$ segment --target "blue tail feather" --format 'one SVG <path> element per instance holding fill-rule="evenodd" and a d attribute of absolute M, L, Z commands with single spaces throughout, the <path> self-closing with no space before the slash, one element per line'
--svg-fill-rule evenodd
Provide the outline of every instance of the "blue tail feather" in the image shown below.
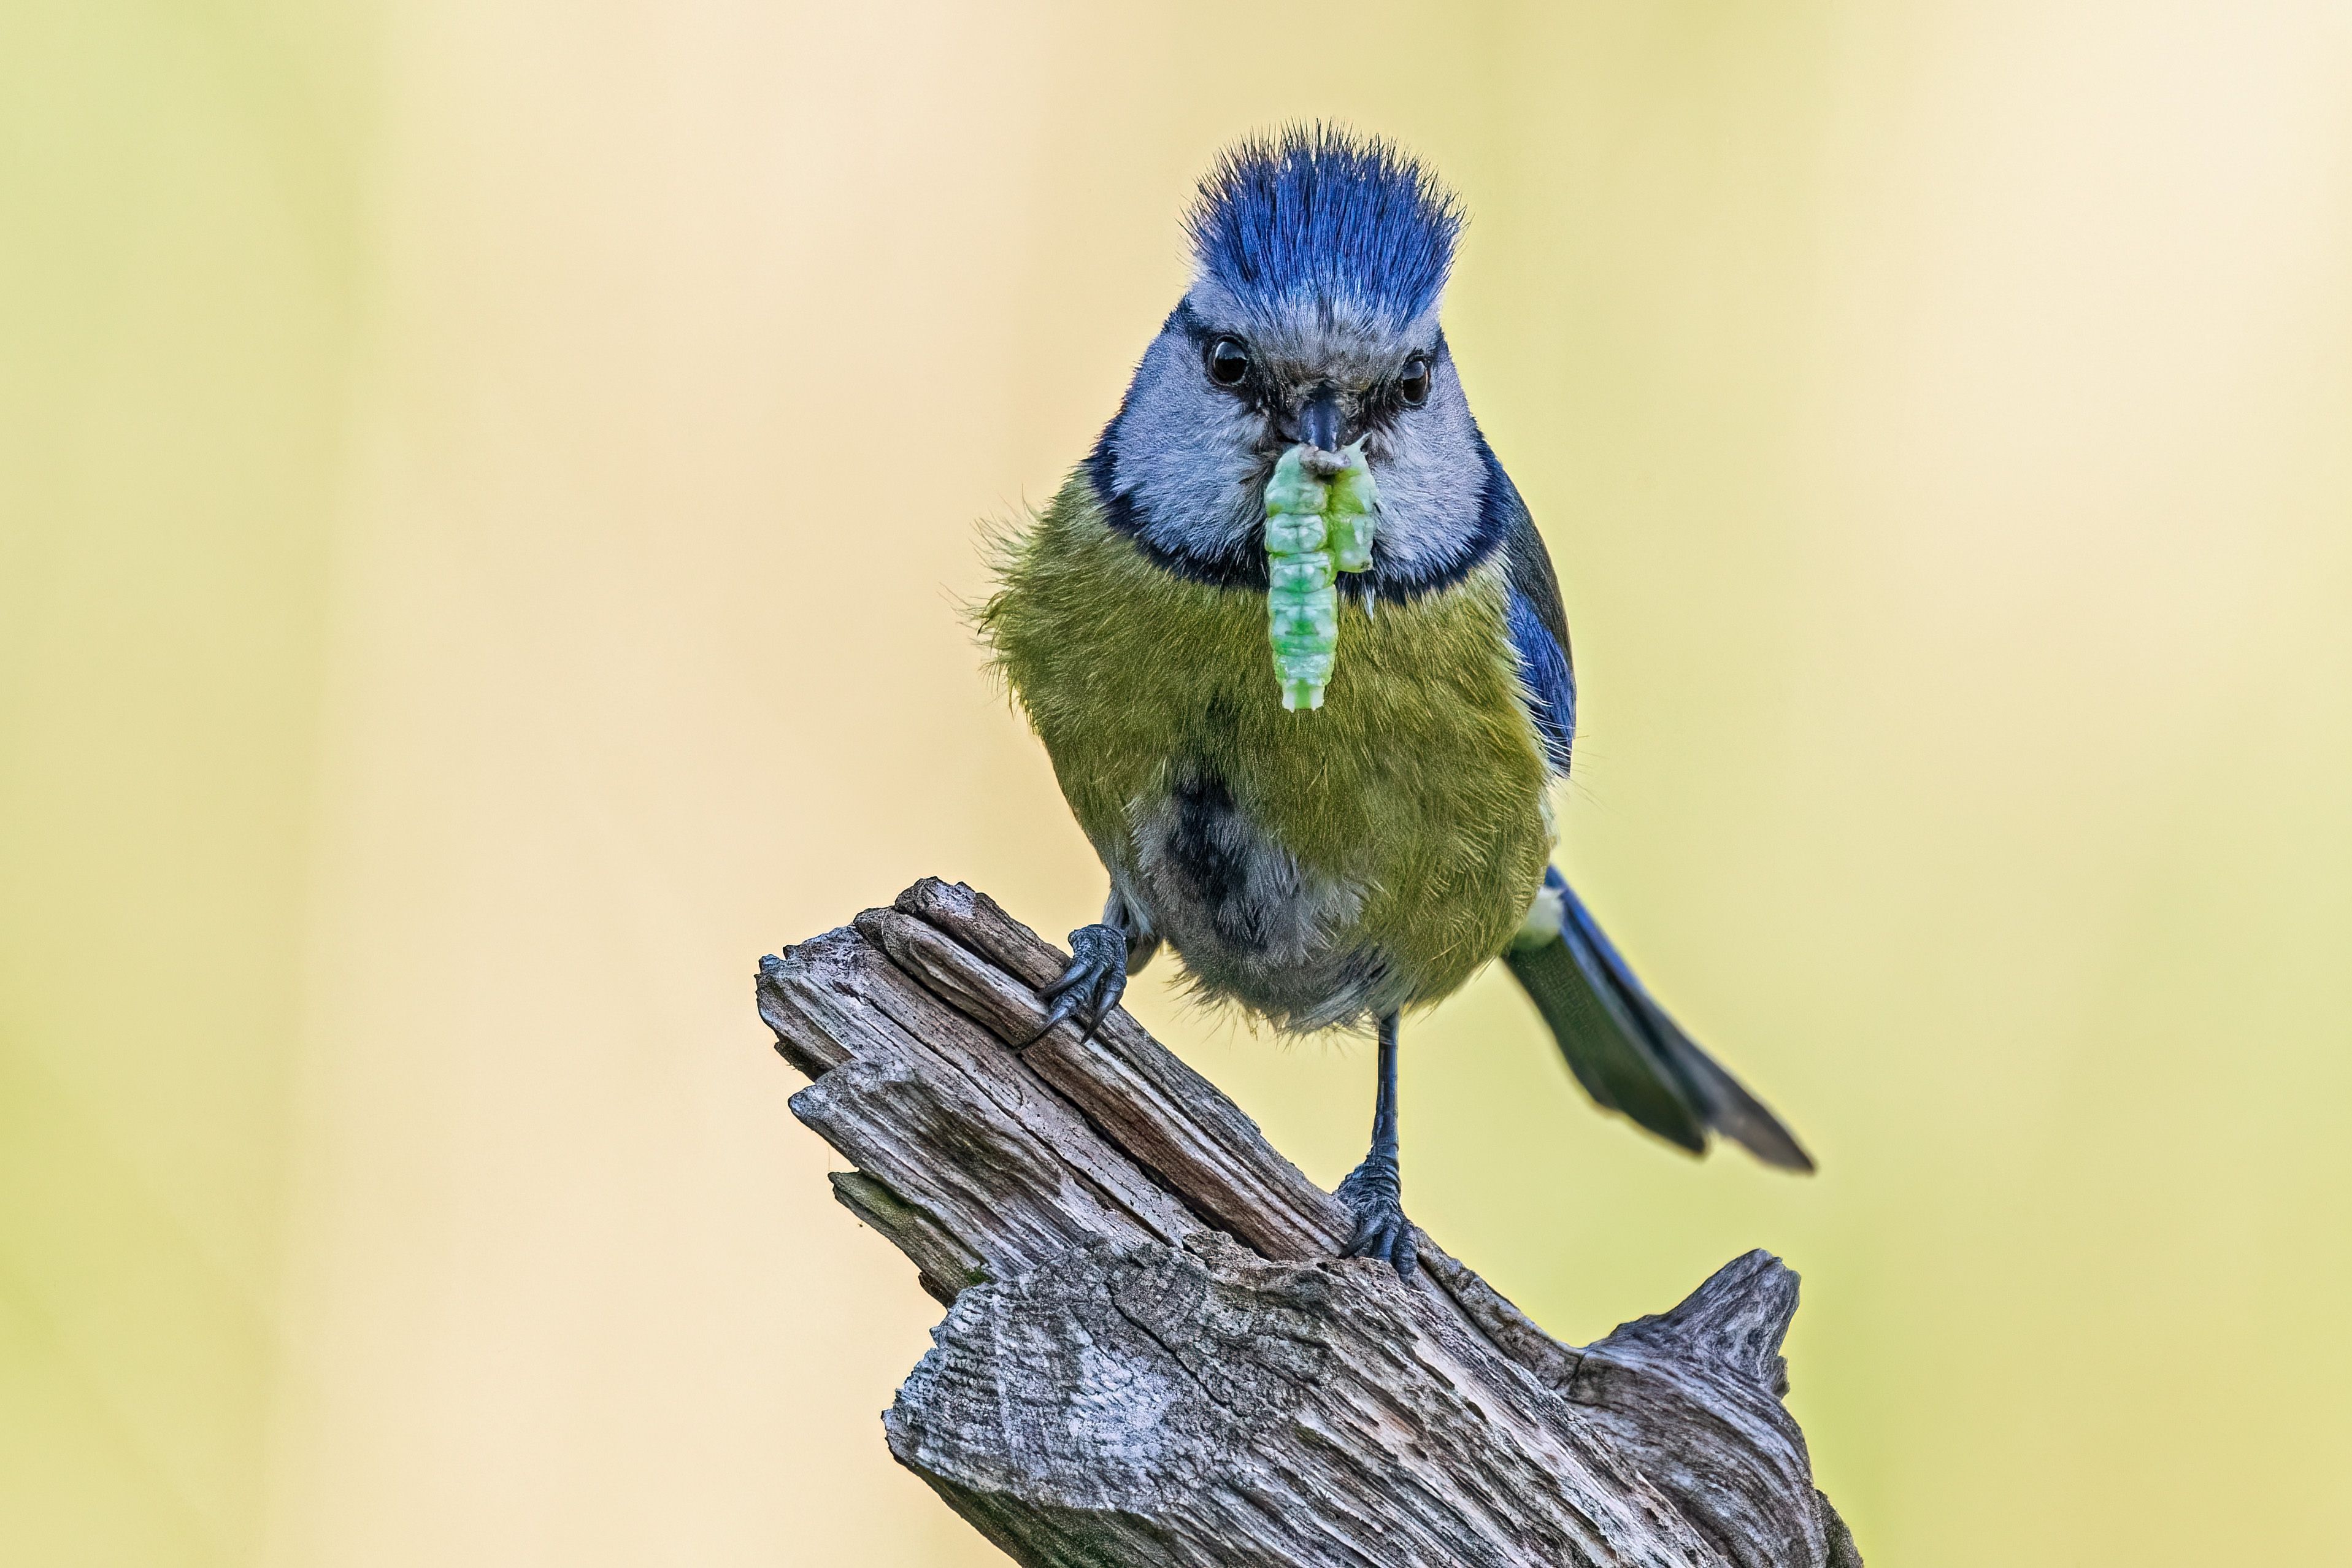
<path fill-rule="evenodd" d="M 1593 1100 L 1682 1148 L 1703 1153 L 1712 1131 L 1738 1142 L 1767 1163 L 1801 1172 L 1813 1169 L 1811 1160 L 1774 1114 L 1696 1045 L 1650 995 L 1587 909 L 1556 869 L 1547 869 L 1546 888 L 1559 904 L 1559 941 L 1523 942 L 1507 955 L 1507 963 L 1544 1017 L 1573 1073 Z"/>

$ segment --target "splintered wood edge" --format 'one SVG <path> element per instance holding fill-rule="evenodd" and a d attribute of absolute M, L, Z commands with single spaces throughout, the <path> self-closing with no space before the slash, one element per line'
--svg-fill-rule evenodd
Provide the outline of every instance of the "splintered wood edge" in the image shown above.
<path fill-rule="evenodd" d="M 1136 1180 L 1272 1261 L 1330 1258 L 1348 1232 L 1346 1210 L 1270 1146 L 1252 1120 L 1118 1008 L 1083 1047 L 1072 1023 L 1029 1045 L 1045 1014 L 1034 992 L 1061 973 L 1064 954 L 970 887 L 924 879 L 893 903 L 761 963 L 760 1006 L 783 1057 L 814 1082 L 856 1058 L 856 1051 L 834 1036 L 826 1008 L 794 994 L 794 960 L 856 942 L 891 973 L 887 990 L 919 992 L 1000 1043 L 1039 1092 L 1066 1104 L 1110 1153 L 1133 1163 Z M 1819 1509 L 1819 1520 L 1797 1530 L 1830 1568 L 1858 1568 L 1860 1558 L 1835 1511 L 1811 1486 L 1801 1433 L 1779 1402 L 1787 1384 L 1779 1347 L 1796 1306 L 1796 1277 L 1767 1253 L 1752 1253 L 1727 1265 L 1667 1313 L 1635 1321 L 1584 1351 L 1555 1340 L 1466 1267 L 1417 1233 L 1423 1265 L 1415 1293 L 1422 1310 L 1459 1324 L 1538 1384 L 1584 1409 L 1642 1458 L 1657 1461 L 1656 1439 L 1699 1415 L 1731 1426 L 1777 1458 L 1772 1468 Z M 992 1275 L 966 1237 L 863 1170 L 835 1175 L 835 1196 L 915 1262 L 923 1289 L 944 1303 Z M 1737 1563 L 1749 1561 L 1722 1532 L 1755 1511 L 1780 1514 L 1775 1497 L 1730 1500 L 1726 1521 L 1703 1494 L 1694 1514 Z M 1171 1237 L 1185 1226 L 1162 1221 L 1145 1229 Z M 1150 1203 L 1131 1187 L 1127 1206 L 1144 1212 Z M 1091 1180 L 1101 1183 L 1100 1159 L 1084 1159 Z M 1668 1490 L 1687 1509 L 1686 1478 Z"/>

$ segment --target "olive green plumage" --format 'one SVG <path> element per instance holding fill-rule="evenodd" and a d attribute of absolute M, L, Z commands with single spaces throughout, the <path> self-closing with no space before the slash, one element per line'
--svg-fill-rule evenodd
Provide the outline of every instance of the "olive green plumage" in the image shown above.
<path fill-rule="evenodd" d="M 1116 876 L 1139 863 L 1136 824 L 1151 819 L 1189 769 L 1222 778 L 1239 811 L 1295 858 L 1301 870 L 1360 889 L 1350 929 L 1329 935 L 1375 949 L 1393 980 L 1373 1006 L 1430 1003 L 1455 990 L 1508 942 L 1540 883 L 1550 846 L 1546 768 L 1505 629 L 1506 587 L 1499 558 L 1450 587 L 1369 613 L 1352 599 L 1341 607 L 1337 663 L 1320 710 L 1286 712 L 1267 667 L 1267 603 L 1264 591 L 1195 583 L 1160 568 L 1110 527 L 1083 470 L 1069 479 L 1046 511 L 1003 549 L 999 590 L 980 615 L 982 632 L 1047 749 L 1074 814 Z M 1195 980 L 1286 1022 L 1297 1013 L 1203 974 L 1193 962 Z"/>

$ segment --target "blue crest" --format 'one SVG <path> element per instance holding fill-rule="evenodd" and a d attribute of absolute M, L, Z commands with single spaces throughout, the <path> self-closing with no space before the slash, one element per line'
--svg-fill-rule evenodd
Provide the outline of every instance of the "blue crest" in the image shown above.
<path fill-rule="evenodd" d="M 1402 326 L 1434 305 L 1446 279 L 1465 216 L 1455 197 L 1419 163 L 1383 139 L 1356 137 L 1342 129 L 1318 125 L 1291 127 L 1272 137 L 1247 139 L 1228 150 L 1204 180 L 1186 223 L 1201 268 L 1241 300 L 1269 301 L 1305 296 L 1352 303 Z"/>

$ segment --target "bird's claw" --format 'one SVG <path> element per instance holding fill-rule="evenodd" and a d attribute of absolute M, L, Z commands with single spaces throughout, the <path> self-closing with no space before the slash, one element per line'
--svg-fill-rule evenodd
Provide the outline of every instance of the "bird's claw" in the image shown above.
<path fill-rule="evenodd" d="M 1121 998 L 1126 984 L 1128 946 L 1125 933 L 1108 924 L 1096 923 L 1070 932 L 1071 960 L 1060 976 L 1038 994 L 1049 1005 L 1042 1026 L 1021 1047 L 1035 1045 L 1060 1024 L 1084 1013 L 1084 1025 L 1078 1044 L 1085 1045 Z"/>
<path fill-rule="evenodd" d="M 1357 1224 L 1342 1256 L 1373 1258 L 1388 1262 L 1402 1280 L 1411 1281 L 1417 1266 L 1416 1230 L 1401 1207 L 1401 1178 L 1393 1158 L 1370 1157 L 1340 1183 L 1336 1194 L 1352 1211 Z"/>

